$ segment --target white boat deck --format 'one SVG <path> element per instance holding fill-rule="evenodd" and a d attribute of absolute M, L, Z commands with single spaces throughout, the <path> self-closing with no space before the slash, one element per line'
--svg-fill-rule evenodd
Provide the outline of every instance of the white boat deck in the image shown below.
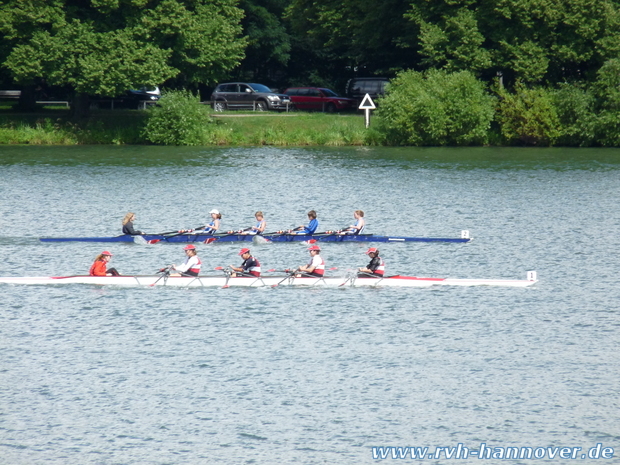
<path fill-rule="evenodd" d="M 419 287 L 442 286 L 490 286 L 523 287 L 531 286 L 537 282 L 536 272 L 528 272 L 527 280 L 429 278 L 422 277 L 397 276 L 382 278 L 332 277 L 316 278 L 310 277 L 272 276 L 258 278 L 250 277 L 205 276 L 201 277 L 184 277 L 149 275 L 141 276 L 113 276 L 109 277 L 87 276 L 47 277 L 0 277 L 1 284 L 41 285 L 80 284 L 122 286 L 161 286 L 184 287 L 259 287 L 296 286 L 315 287 L 319 286 L 336 287 L 350 286 L 357 287 Z"/>

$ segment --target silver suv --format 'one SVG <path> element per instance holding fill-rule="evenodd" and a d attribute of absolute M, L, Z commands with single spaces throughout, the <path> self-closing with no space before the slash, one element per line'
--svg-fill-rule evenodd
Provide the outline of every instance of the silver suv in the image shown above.
<path fill-rule="evenodd" d="M 274 93 L 265 85 L 254 83 L 244 83 L 236 82 L 234 83 L 223 83 L 218 85 L 213 92 L 211 96 L 211 103 L 215 111 L 223 111 L 227 109 L 252 109 L 257 111 L 278 110 L 287 110 L 292 107 L 289 95 Z"/>

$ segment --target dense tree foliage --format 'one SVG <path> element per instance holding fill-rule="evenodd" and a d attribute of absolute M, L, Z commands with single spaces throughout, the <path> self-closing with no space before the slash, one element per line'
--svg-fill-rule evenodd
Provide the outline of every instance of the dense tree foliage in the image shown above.
<path fill-rule="evenodd" d="M 422 63 L 426 66 L 446 68 L 451 70 L 466 69 L 492 75 L 499 71 L 508 77 L 518 79 L 526 83 L 555 83 L 568 79 L 591 79 L 606 60 L 618 56 L 620 49 L 620 16 L 617 2 L 612 0 L 418 0 L 411 3 L 411 9 L 405 16 L 420 26 L 419 40 L 421 47 Z"/>
<path fill-rule="evenodd" d="M 379 130 L 385 137 L 385 142 L 392 145 L 462 145 L 483 144 L 487 142 L 490 127 L 494 114 L 494 99 L 486 90 L 484 84 L 468 71 L 452 73 L 440 70 L 429 70 L 423 73 L 411 71 L 401 73 L 391 82 L 386 97 L 381 100 L 377 115 L 379 119 Z"/>
<path fill-rule="evenodd" d="M 245 57 L 236 73 L 240 80 L 258 81 L 269 84 L 277 82 L 287 75 L 286 68 L 290 58 L 291 46 L 291 37 L 282 19 L 284 11 L 289 2 L 288 0 L 241 0 L 240 7 L 245 13 L 242 23 L 244 33 L 248 40 Z"/>
<path fill-rule="evenodd" d="M 94 0 L 87 2 L 79 0 L 0 0 L 0 30 L 3 36 L 3 66 L 9 70 L 17 83 L 28 84 L 44 78 L 49 84 L 68 86 L 80 94 L 97 94 L 105 96 L 115 96 L 130 88 L 144 84 L 159 85 L 170 78 L 180 78 L 187 84 L 216 81 L 239 64 L 244 52 L 245 41 L 241 36 L 240 22 L 243 12 L 235 6 L 236 0 Z"/>
<path fill-rule="evenodd" d="M 149 0 L 0 0 L 0 80 L 25 87 L 42 81 L 71 88 L 80 95 L 115 96 L 134 86 L 147 84 L 194 89 L 213 85 L 218 81 L 234 79 L 259 82 L 278 88 L 294 85 L 322 85 L 342 92 L 348 79 L 358 76 L 398 76 L 380 110 L 385 122 L 392 118 L 390 143 L 463 144 L 482 142 L 479 129 L 487 124 L 487 99 L 478 100 L 476 130 L 470 131 L 454 96 L 464 89 L 483 89 L 493 82 L 497 98 L 493 133 L 501 135 L 501 142 L 517 144 L 620 145 L 620 0 Z M 415 96 L 417 107 L 391 95 Z M 457 114 L 441 113 L 448 107 Z"/>

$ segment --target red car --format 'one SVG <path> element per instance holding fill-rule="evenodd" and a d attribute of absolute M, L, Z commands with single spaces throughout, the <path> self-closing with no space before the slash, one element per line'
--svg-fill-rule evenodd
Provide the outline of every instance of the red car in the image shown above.
<path fill-rule="evenodd" d="M 293 87 L 285 90 L 284 94 L 289 95 L 292 102 L 298 110 L 316 110 L 328 112 L 332 112 L 355 109 L 357 105 L 357 100 L 340 96 L 331 90 L 326 88 L 310 87 Z"/>

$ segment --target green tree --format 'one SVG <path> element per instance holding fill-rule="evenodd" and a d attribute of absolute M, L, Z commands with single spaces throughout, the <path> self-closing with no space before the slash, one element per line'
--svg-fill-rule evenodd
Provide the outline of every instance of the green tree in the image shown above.
<path fill-rule="evenodd" d="M 2 66 L 8 69 L 16 82 L 27 86 L 42 78 L 52 85 L 68 86 L 76 92 L 74 103 L 79 113 L 87 107 L 87 94 L 94 94 L 113 97 L 130 88 L 141 85 L 160 85 L 170 78 L 180 79 L 187 84 L 212 83 L 240 63 L 246 41 L 241 36 L 240 21 L 243 13 L 236 5 L 236 0 L 95 0 L 86 3 L 79 0 L 0 0 L 0 28 L 3 50 L 8 53 L 3 60 Z"/>
<path fill-rule="evenodd" d="M 597 113 L 596 118 L 596 138 L 599 143 L 604 146 L 620 146 L 620 59 L 610 59 L 600 69 L 597 74 L 597 78 L 592 86 L 592 90 L 595 96 Z"/>
<path fill-rule="evenodd" d="M 386 0 L 379 2 L 375 0 L 326 0 L 319 2 L 312 0 L 292 0 L 286 14 L 290 27 L 297 40 L 304 41 L 306 49 L 320 54 L 325 59 L 336 65 L 335 69 L 342 74 L 347 70 L 351 73 L 367 74 L 372 73 L 390 73 L 410 67 L 414 64 L 411 60 L 411 51 L 403 48 L 401 44 L 410 42 L 403 39 L 412 27 L 403 16 L 409 5 L 401 0 Z"/>
<path fill-rule="evenodd" d="M 519 81 L 515 87 L 514 92 L 510 92 L 504 88 L 499 88 L 498 93 L 500 98 L 497 119 L 501 127 L 501 132 L 507 143 L 512 144 L 547 146 L 553 145 L 562 134 L 560 121 L 553 98 L 553 92 L 543 87 L 529 88 Z"/>
<path fill-rule="evenodd" d="M 572 146 L 589 146 L 595 144 L 596 138 L 596 129 L 598 125 L 595 110 L 595 96 L 590 90 L 581 85 L 564 83 L 551 92 L 552 101 L 560 123 L 560 134 L 557 140 L 557 145 Z"/>
<path fill-rule="evenodd" d="M 289 0 L 241 0 L 240 7 L 244 10 L 245 16 L 242 22 L 244 33 L 248 39 L 245 57 L 238 69 L 238 73 L 241 79 L 268 83 L 272 83 L 286 75 L 286 67 L 289 61 L 291 49 L 291 38 L 282 20 L 282 16 Z"/>
<path fill-rule="evenodd" d="M 429 70 L 423 73 L 411 71 L 402 72 L 390 83 L 385 97 L 381 99 L 377 112 L 378 122 L 378 130 L 383 136 L 385 143 L 389 145 L 469 145 L 486 143 L 491 123 L 493 119 L 495 99 L 487 92 L 484 84 L 468 71 L 452 73 L 441 70 Z"/>
<path fill-rule="evenodd" d="M 411 2 L 411 9 L 405 16 L 420 28 L 418 39 L 421 46 L 420 52 L 424 66 L 445 68 L 450 70 L 467 69 L 490 77 L 500 70 L 506 77 L 518 79 L 526 83 L 556 83 L 567 79 L 580 80 L 592 78 L 597 69 L 607 60 L 618 55 L 620 51 L 620 10 L 616 0 L 416 0 Z"/>

